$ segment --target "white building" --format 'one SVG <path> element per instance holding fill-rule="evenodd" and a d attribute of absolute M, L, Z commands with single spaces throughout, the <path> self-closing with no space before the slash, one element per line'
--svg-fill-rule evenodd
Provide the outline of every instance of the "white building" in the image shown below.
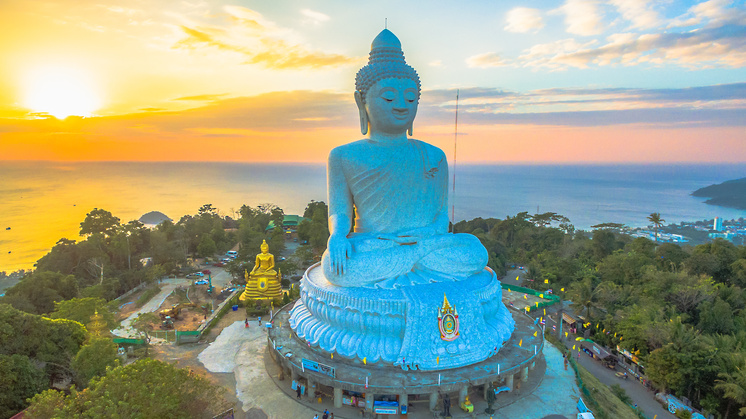
<path fill-rule="evenodd" d="M 723 231 L 722 218 L 718 217 L 715 217 L 714 220 L 713 226 L 713 230 L 718 231 Z"/>

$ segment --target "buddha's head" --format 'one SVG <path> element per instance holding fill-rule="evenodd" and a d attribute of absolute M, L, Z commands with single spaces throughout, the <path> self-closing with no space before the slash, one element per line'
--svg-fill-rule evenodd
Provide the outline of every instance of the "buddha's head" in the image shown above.
<path fill-rule="evenodd" d="M 373 40 L 368 64 L 359 70 L 356 76 L 356 85 L 355 98 L 360 112 L 361 132 L 366 135 L 370 124 L 370 132 L 382 132 L 388 134 L 399 134 L 408 131 L 412 135 L 412 124 L 416 114 L 421 87 L 419 78 L 415 70 L 406 64 L 399 39 L 391 32 L 385 29 Z"/>
<path fill-rule="evenodd" d="M 267 254 L 269 249 L 269 247 L 265 240 L 262 241 L 264 242 L 260 245 L 260 249 L 263 254 Z"/>

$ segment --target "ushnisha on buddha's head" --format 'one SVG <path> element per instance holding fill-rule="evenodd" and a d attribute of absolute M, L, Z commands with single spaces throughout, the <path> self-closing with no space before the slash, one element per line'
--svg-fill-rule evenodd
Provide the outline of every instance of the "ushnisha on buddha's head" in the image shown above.
<path fill-rule="evenodd" d="M 398 135 L 407 132 L 412 136 L 412 124 L 416 114 L 421 88 L 419 77 L 414 69 L 406 64 L 399 39 L 391 32 L 385 29 L 373 40 L 368 64 L 359 70 L 356 76 L 356 84 L 355 99 L 360 113 L 361 131 L 363 135 L 368 134 L 369 128 L 372 135 Z"/>

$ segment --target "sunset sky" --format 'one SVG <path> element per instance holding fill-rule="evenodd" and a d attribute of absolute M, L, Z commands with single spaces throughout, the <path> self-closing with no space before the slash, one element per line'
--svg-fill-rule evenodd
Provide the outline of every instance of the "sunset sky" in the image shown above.
<path fill-rule="evenodd" d="M 337 0 L 256 1 L 209 1 L 4 0 L 0 5 L 0 160 L 288 161 L 323 162 L 332 147 L 361 138 L 353 94 L 355 72 L 366 62 L 371 40 L 387 25 L 401 40 L 407 61 L 419 72 L 424 87 L 413 136 L 452 151 L 456 92 L 459 88 L 458 158 L 464 162 L 562 163 L 579 162 L 746 162 L 746 6 L 743 0 L 677 1 L 616 0 L 514 1 L 396 1 L 356 2 Z"/>

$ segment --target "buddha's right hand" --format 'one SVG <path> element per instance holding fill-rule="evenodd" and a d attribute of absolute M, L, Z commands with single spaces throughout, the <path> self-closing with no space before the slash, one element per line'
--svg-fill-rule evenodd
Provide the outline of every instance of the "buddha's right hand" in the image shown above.
<path fill-rule="evenodd" d="M 337 275 L 344 275 L 348 258 L 352 252 L 352 247 L 346 236 L 331 235 L 328 241 L 328 248 L 332 271 Z"/>

